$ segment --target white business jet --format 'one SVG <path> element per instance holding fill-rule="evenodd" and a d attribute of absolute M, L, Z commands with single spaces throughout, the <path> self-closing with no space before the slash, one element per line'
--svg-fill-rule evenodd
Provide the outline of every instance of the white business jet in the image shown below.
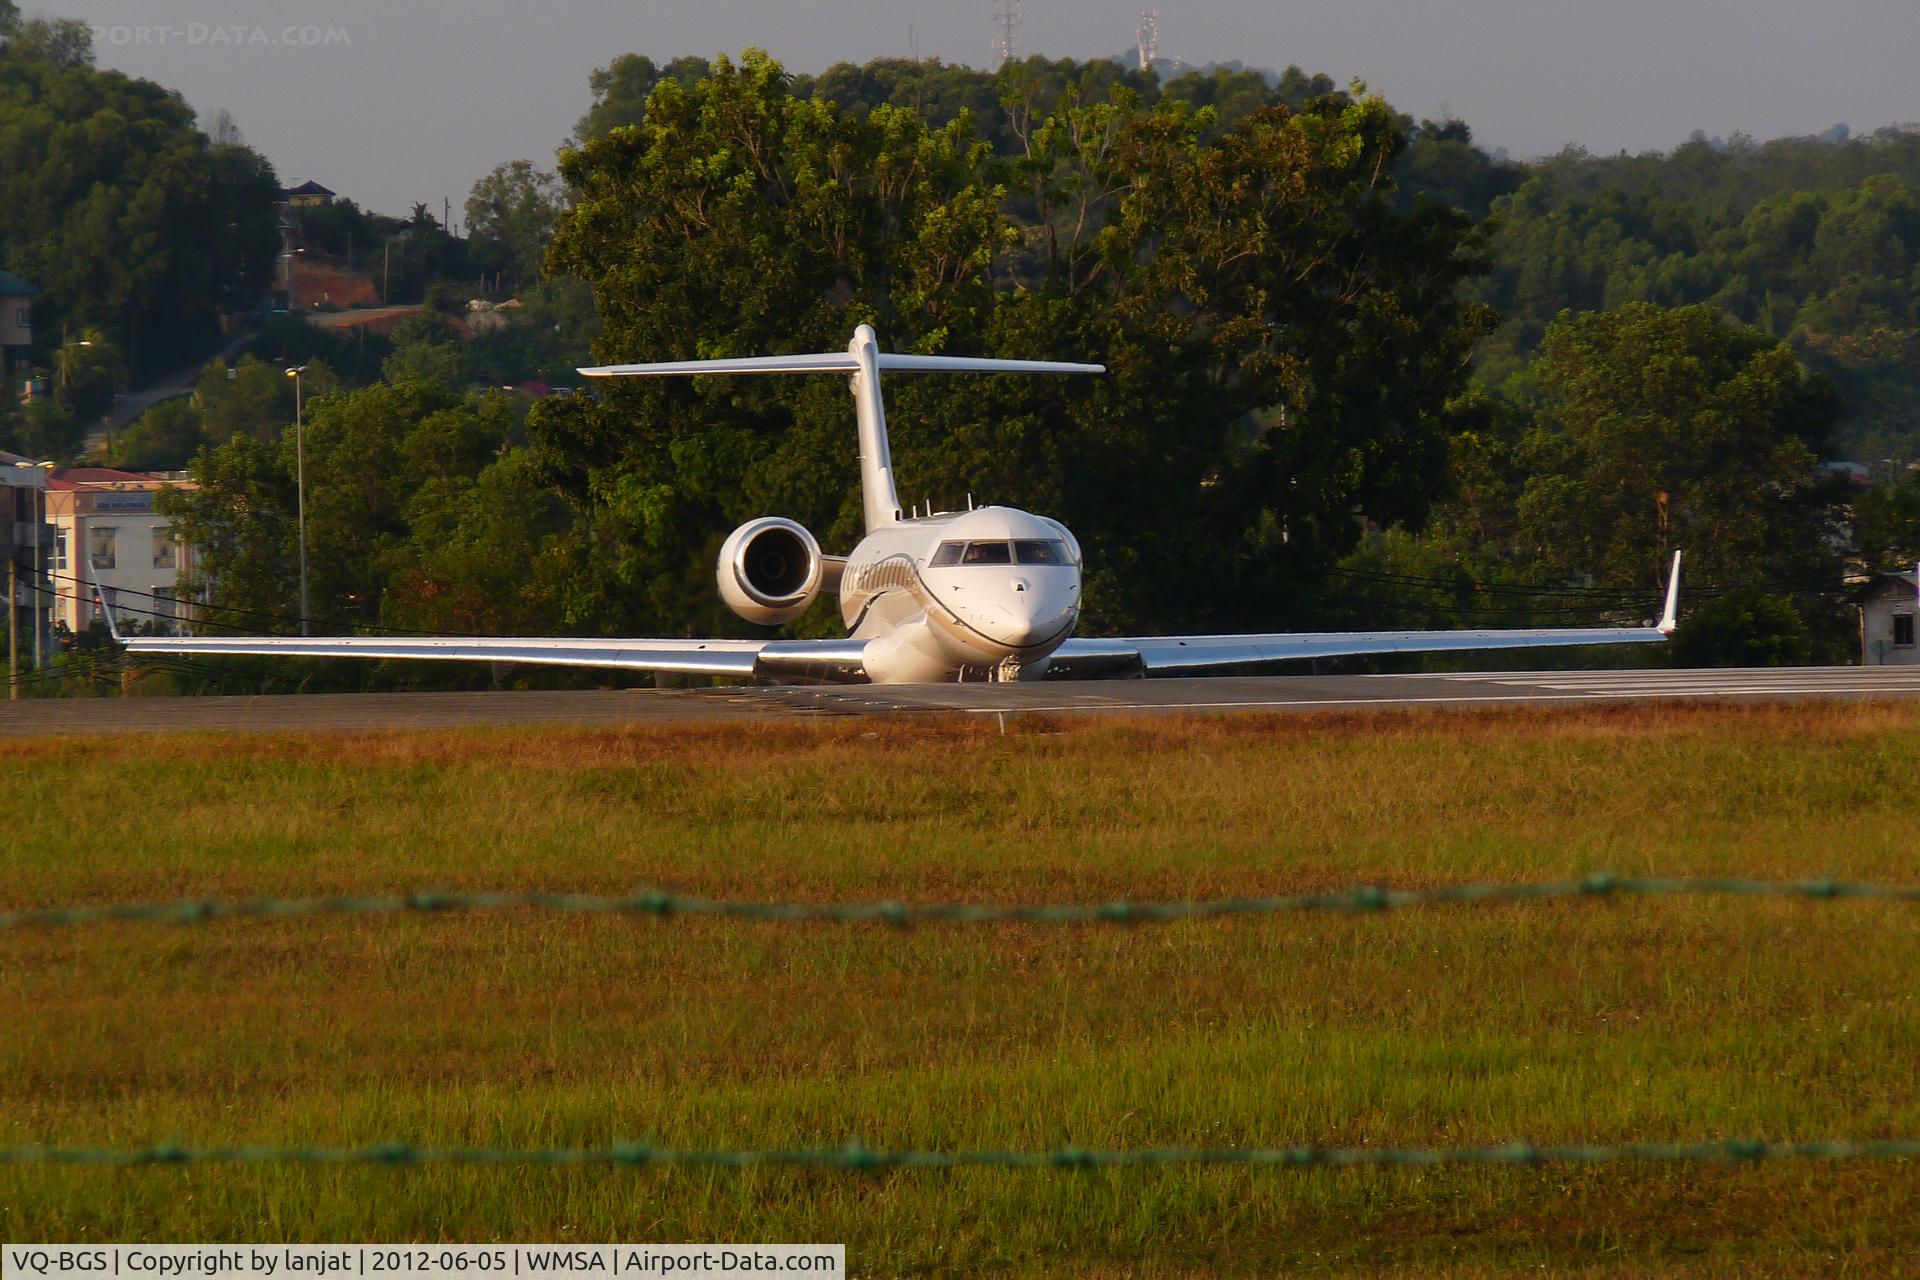
<path fill-rule="evenodd" d="M 1084 638 L 1073 635 L 1081 608 L 1081 547 L 1061 522 L 1009 507 L 987 506 L 960 512 L 904 512 L 896 494 L 885 424 L 880 372 L 1099 374 L 1102 365 L 901 354 L 879 352 L 873 328 L 862 324 L 845 352 L 605 366 L 580 370 L 589 377 L 835 374 L 848 376 L 856 413 L 866 535 L 848 556 L 826 555 L 809 529 L 790 519 L 770 515 L 736 528 L 722 548 L 717 573 L 721 597 L 744 620 L 773 627 L 797 618 L 824 592 L 837 593 L 848 638 L 816 640 L 341 637 L 129 637 L 131 652 L 458 660 L 624 669 L 768 680 L 863 680 L 879 683 L 1030 679 L 1045 675 L 1088 676 L 1193 674 L 1250 668 L 1287 660 L 1347 655 L 1663 642 L 1674 630 L 1680 562 L 1676 552 L 1660 623 L 1643 627 L 1262 634 Z"/>

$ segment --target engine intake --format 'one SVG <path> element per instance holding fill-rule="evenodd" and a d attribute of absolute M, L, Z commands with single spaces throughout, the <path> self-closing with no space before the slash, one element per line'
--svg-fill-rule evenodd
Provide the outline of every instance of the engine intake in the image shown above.
<path fill-rule="evenodd" d="M 747 621 L 768 625 L 779 625 L 800 616 L 817 599 L 826 577 L 827 560 L 814 536 L 801 524 L 782 517 L 766 517 L 741 525 L 727 538 L 719 558 L 717 577 L 722 598 L 732 610 Z"/>

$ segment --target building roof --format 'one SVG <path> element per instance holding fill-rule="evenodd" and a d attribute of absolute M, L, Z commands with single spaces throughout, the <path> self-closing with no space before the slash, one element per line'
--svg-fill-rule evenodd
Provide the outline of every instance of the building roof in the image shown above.
<path fill-rule="evenodd" d="M 32 284 L 16 274 L 0 269 L 0 296 L 37 296 L 40 291 Z"/>
<path fill-rule="evenodd" d="M 71 490 L 82 486 L 119 485 L 161 486 L 177 483 L 171 476 L 103 467 L 77 467 L 60 469 L 53 473 L 51 487 L 61 490 Z"/>
<path fill-rule="evenodd" d="M 1872 576 L 1858 588 L 1854 595 L 1856 599 L 1863 600 L 1869 597 L 1892 592 L 1896 589 L 1909 594 L 1920 592 L 1920 582 L 1916 581 L 1916 570 L 1882 572 Z"/>
<path fill-rule="evenodd" d="M 313 180 L 309 179 L 294 187 L 284 189 L 282 193 L 284 197 L 309 196 L 315 196 L 334 197 L 337 193 Z"/>

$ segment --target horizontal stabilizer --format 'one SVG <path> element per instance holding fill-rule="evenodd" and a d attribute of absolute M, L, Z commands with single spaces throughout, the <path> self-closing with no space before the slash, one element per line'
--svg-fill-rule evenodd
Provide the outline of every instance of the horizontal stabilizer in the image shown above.
<path fill-rule="evenodd" d="M 1049 361 L 879 353 L 876 358 L 877 366 L 881 371 L 927 372 L 941 372 L 1098 374 L 1106 371 L 1102 364 Z"/>
<path fill-rule="evenodd" d="M 578 372 L 589 377 L 835 373 L 853 374 L 860 369 L 859 361 L 847 352 L 627 364 L 580 368 Z M 880 371 L 931 372 L 1098 374 L 1104 372 L 1104 365 L 1066 362 L 876 353 L 875 362 Z"/>
<path fill-rule="evenodd" d="M 829 372 L 854 373 L 860 365 L 849 353 L 834 353 L 624 364 L 579 368 L 578 372 L 589 377 L 824 373 Z"/>

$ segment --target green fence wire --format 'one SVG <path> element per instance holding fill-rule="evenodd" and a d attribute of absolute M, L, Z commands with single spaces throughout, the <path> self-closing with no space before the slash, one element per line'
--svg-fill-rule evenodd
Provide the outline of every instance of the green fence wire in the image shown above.
<path fill-rule="evenodd" d="M 553 1166 L 668 1168 L 810 1167 L 843 1170 L 940 1170 L 970 1168 L 1085 1170 L 1178 1166 L 1281 1168 L 1584 1165 L 1632 1161 L 1745 1163 L 1787 1159 L 1838 1160 L 1920 1158 L 1920 1140 L 1774 1142 L 1758 1140 L 1600 1145 L 1503 1145 L 1423 1148 L 1346 1147 L 1094 1149 L 933 1151 L 871 1149 L 861 1146 L 780 1150 L 682 1150 L 641 1145 L 578 1149 L 430 1148 L 394 1143 L 354 1148 L 159 1145 L 125 1149 L 25 1146 L 0 1149 L 0 1164 L 128 1167 L 213 1164 Z M 1705 895 L 1920 903 L 1920 889 L 1824 879 L 1788 882 L 1719 878 L 1640 878 L 1595 874 L 1577 880 L 1531 884 L 1466 884 L 1415 889 L 1363 887 L 1328 893 L 1175 902 L 1038 905 L 752 902 L 715 900 L 654 892 L 621 897 L 571 894 L 430 892 L 382 896 L 95 905 L 0 912 L 0 930 L 122 921 L 185 924 L 240 918 L 275 919 L 327 914 L 376 915 L 524 909 L 666 918 L 701 916 L 779 922 L 876 923 L 899 926 L 922 923 L 1147 924 L 1303 912 L 1374 912 L 1434 905 L 1512 903 L 1567 899 L 1594 901 L 1619 896 Z"/>
<path fill-rule="evenodd" d="M 1750 1163 L 1777 1160 L 1894 1159 L 1920 1157 L 1920 1140 L 1774 1142 L 1746 1140 L 1670 1144 L 1552 1145 L 1512 1144 L 1442 1148 L 1332 1147 L 1240 1148 L 1171 1147 L 1136 1149 L 1063 1148 L 1039 1151 L 997 1150 L 938 1151 L 869 1149 L 856 1144 L 837 1148 L 770 1150 L 686 1150 L 637 1145 L 576 1149 L 427 1148 L 395 1143 L 356 1148 L 238 1146 L 198 1148 L 168 1145 L 129 1149 L 37 1147 L 0 1148 L 0 1163 L 125 1167 L 224 1164 L 365 1165 L 399 1167 L 434 1165 L 666 1168 L 812 1167 L 848 1171 L 995 1169 L 1089 1170 L 1178 1166 L 1226 1166 L 1274 1168 L 1590 1165 L 1623 1162 Z"/>
<path fill-rule="evenodd" d="M 1444 904 L 1483 904 L 1674 895 L 1773 897 L 1820 901 L 1861 900 L 1920 904 L 1920 888 L 1827 880 L 1767 881 L 1724 878 L 1637 878 L 1598 874 L 1571 881 L 1524 884 L 1474 883 L 1410 889 L 1364 886 L 1340 891 L 1286 896 L 1162 902 L 1113 901 L 1095 904 L 1009 905 L 946 903 L 914 905 L 891 901 L 852 904 L 728 901 L 653 892 L 616 896 L 544 893 L 422 892 L 401 895 L 90 905 L 0 912 L 0 929 L 71 926 L 113 921 L 189 924 L 236 918 L 275 919 L 317 915 L 376 915 L 520 909 L 662 918 L 710 917 L 779 922 L 877 923 L 901 926 L 926 923 L 979 924 L 1160 924 L 1238 916 L 1317 912 L 1374 912 Z"/>

